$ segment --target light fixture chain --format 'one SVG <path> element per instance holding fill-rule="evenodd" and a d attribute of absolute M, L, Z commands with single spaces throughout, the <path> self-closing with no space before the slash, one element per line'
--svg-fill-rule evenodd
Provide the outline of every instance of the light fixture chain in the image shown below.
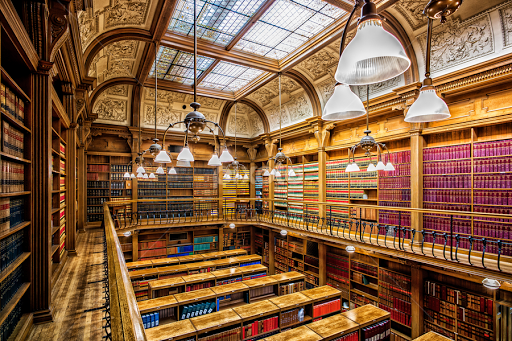
<path fill-rule="evenodd" d="M 430 77 L 430 69 L 431 49 L 431 41 L 432 33 L 433 19 L 429 18 L 428 20 L 427 35 L 426 57 L 425 66 L 426 70 L 425 71 L 425 77 L 428 78 Z"/>
<path fill-rule="evenodd" d="M 155 120 L 155 139 L 157 139 L 157 85 L 158 83 L 157 78 L 158 80 L 157 71 L 157 56 L 158 44 L 159 43 L 155 42 L 155 65 L 154 69 L 155 75 L 155 94 L 154 92 L 155 100 L 155 109 L 154 107 L 155 114 L 154 112 Z"/>
<path fill-rule="evenodd" d="M 237 144 L 236 146 L 237 138 L 237 103 L 235 100 L 235 149 L 234 147 L 235 153 L 235 158 L 237 154 L 236 153 L 236 148 Z"/>
<path fill-rule="evenodd" d="M 196 0 L 194 0 L 194 102 L 197 102 L 197 23 L 196 4 Z"/>
<path fill-rule="evenodd" d="M 366 122 L 366 129 L 368 132 L 369 128 L 369 84 L 367 84 L 367 96 L 366 105 L 367 109 Z"/>
<path fill-rule="evenodd" d="M 280 137 L 279 146 L 281 149 L 282 131 L 282 126 L 281 128 L 282 121 L 281 102 L 281 73 L 278 74 L 279 86 L 279 121 Z"/>

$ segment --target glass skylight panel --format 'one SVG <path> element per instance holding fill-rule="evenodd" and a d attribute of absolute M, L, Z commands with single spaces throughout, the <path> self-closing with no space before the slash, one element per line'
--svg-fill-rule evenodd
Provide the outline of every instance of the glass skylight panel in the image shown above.
<path fill-rule="evenodd" d="M 176 50 L 166 47 L 160 47 L 160 48 L 157 54 L 157 74 L 158 78 L 185 84 L 193 84 L 194 77 L 193 70 L 193 54 Z M 197 78 L 214 62 L 214 59 L 201 56 L 197 56 Z M 154 63 L 149 75 L 154 76 Z"/>
<path fill-rule="evenodd" d="M 226 62 L 221 61 L 216 66 L 204 79 L 200 84 L 200 86 L 223 91 L 236 91 L 240 89 L 262 74 L 263 71 Z"/>
<path fill-rule="evenodd" d="M 275 59 L 282 59 L 305 43 L 311 38 L 326 28 L 346 13 L 345 11 L 320 0 L 276 0 L 260 19 L 243 37 L 234 47 L 241 50 Z"/>
<path fill-rule="evenodd" d="M 207 40 L 225 47 L 238 33 L 260 7 L 264 0 L 207 0 L 205 1 L 198 1 L 197 8 L 196 7 L 198 16 L 197 25 L 198 38 Z M 171 31 L 187 35 L 193 35 L 193 0 L 180 0 L 173 15 L 168 28 Z"/>

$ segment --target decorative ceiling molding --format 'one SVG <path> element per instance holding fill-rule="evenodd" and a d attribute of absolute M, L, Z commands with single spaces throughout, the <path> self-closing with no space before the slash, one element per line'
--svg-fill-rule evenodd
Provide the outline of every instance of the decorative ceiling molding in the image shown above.
<path fill-rule="evenodd" d="M 131 125 L 130 119 L 131 117 L 131 107 L 132 85 L 121 84 L 117 85 L 114 85 L 106 89 L 102 93 L 96 101 L 92 110 L 98 117 L 95 122 L 101 123 L 118 125 L 127 126 Z"/>

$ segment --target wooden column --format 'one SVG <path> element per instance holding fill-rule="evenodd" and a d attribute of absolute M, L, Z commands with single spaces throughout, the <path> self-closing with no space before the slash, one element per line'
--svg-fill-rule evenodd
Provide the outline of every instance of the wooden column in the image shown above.
<path fill-rule="evenodd" d="M 269 229 L 269 265 L 268 270 L 270 275 L 274 275 L 275 273 L 275 260 L 274 256 L 275 247 L 274 236 L 275 232 L 271 229 Z"/>
<path fill-rule="evenodd" d="M 324 148 L 318 148 L 318 166 L 319 164 L 318 173 L 318 198 L 319 202 L 326 202 L 326 170 L 327 154 Z M 326 218 L 326 205 L 319 205 L 319 218 Z"/>
<path fill-rule="evenodd" d="M 77 219 L 78 223 L 78 232 L 81 233 L 85 232 L 86 216 L 87 201 L 86 194 L 87 196 L 86 179 L 86 164 L 85 145 L 80 144 L 77 150 L 77 154 L 78 158 L 77 162 L 78 170 L 78 196 L 77 194 L 78 215 Z"/>
<path fill-rule="evenodd" d="M 223 246 L 224 248 L 223 241 L 223 232 L 224 228 L 222 227 L 220 227 L 218 231 L 218 241 L 219 239 L 218 245 L 218 249 L 219 251 L 223 251 Z"/>
<path fill-rule="evenodd" d="M 424 279 L 424 270 L 417 264 L 413 264 L 411 267 L 411 323 L 412 329 L 411 334 L 413 340 L 423 334 L 423 329 L 424 325 L 423 320 L 423 301 Z"/>
<path fill-rule="evenodd" d="M 138 252 L 138 232 L 136 229 L 132 234 L 132 257 L 133 261 L 138 261 L 139 257 Z"/>
<path fill-rule="evenodd" d="M 424 139 L 419 130 L 414 130 L 411 134 L 410 142 L 411 146 L 411 208 L 423 208 L 423 157 Z M 411 228 L 419 231 L 423 229 L 423 213 L 411 213 Z M 417 237 L 415 240 L 420 241 Z"/>
<path fill-rule="evenodd" d="M 32 173 L 33 185 L 32 189 L 33 233 L 31 240 L 32 246 L 32 266 L 31 305 L 34 312 L 34 323 L 52 322 L 51 299 L 51 283 L 52 267 L 50 262 L 51 256 L 51 212 L 52 208 L 51 195 L 52 176 L 51 172 L 52 148 L 52 107 L 51 92 L 52 82 L 49 73 L 53 63 L 40 61 L 39 69 L 33 76 L 33 94 L 32 103 L 33 113 L 32 140 L 32 149 L 34 157 L 32 161 Z"/>
<path fill-rule="evenodd" d="M 251 232 L 250 238 L 251 254 L 255 254 L 256 252 L 255 239 L 254 241 L 255 231 L 255 226 L 251 226 L 250 229 L 250 234 Z"/>
<path fill-rule="evenodd" d="M 250 176 L 249 174 L 250 180 L 250 198 L 254 198 L 256 197 L 255 180 L 255 176 L 256 166 L 255 162 L 251 162 L 250 165 Z"/>
<path fill-rule="evenodd" d="M 77 198 L 77 169 L 76 151 L 77 141 L 77 128 L 78 126 L 76 122 L 77 117 L 76 110 L 74 90 L 71 83 L 63 84 L 63 105 L 71 121 L 70 127 L 66 132 L 66 143 L 67 141 L 66 150 L 66 234 L 66 247 L 69 256 L 76 256 L 76 243 L 77 221 L 77 208 L 76 204 Z"/>
<path fill-rule="evenodd" d="M 318 254 L 319 260 L 319 286 L 321 286 L 326 285 L 327 281 L 327 270 L 326 265 L 327 267 L 326 261 L 327 247 L 324 243 L 320 243 L 318 244 L 319 250 Z"/>

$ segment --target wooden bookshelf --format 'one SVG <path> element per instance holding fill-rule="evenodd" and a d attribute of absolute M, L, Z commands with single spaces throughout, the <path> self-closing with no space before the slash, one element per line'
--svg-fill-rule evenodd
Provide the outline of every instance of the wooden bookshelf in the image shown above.
<path fill-rule="evenodd" d="M 33 246 L 32 239 L 34 234 L 32 220 L 33 183 L 32 179 L 33 167 L 32 132 L 33 118 L 32 105 L 33 91 L 29 60 L 24 57 L 26 52 L 18 49 L 12 35 L 7 33 L 10 29 L 3 22 L 0 30 L 1 52 L 0 81 L 1 85 L 0 98 L 0 112 L 1 138 L 0 155 L 2 186 L 0 186 L 0 253 L 2 257 L 0 261 L 0 286 L 3 296 L 0 308 L 0 339 L 23 337 L 23 331 L 32 324 L 33 316 L 30 312 L 29 294 L 33 287 L 32 278 Z M 6 287 L 11 288 L 9 296 L 5 291 Z"/>

